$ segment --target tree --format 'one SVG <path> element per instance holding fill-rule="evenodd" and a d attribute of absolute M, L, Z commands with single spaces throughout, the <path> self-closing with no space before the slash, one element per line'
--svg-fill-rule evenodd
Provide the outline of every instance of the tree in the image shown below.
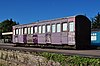
<path fill-rule="evenodd" d="M 19 24 L 20 23 L 16 23 L 16 21 L 11 20 L 13 19 L 8 20 L 9 19 L 5 20 L 4 21 L 0 23 L 0 30 L 1 34 L 3 32 L 12 32 L 12 26 Z"/>
<path fill-rule="evenodd" d="M 98 13 L 92 20 L 92 29 L 100 29 L 100 14 Z"/>

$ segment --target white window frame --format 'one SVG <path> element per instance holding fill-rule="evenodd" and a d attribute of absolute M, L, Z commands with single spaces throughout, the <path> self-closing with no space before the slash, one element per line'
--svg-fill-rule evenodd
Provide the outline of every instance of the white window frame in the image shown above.
<path fill-rule="evenodd" d="M 39 33 L 41 33 L 41 26 L 39 26 Z"/>
<path fill-rule="evenodd" d="M 19 35 L 21 35 L 21 29 L 19 27 Z"/>
<path fill-rule="evenodd" d="M 38 29 L 36 25 L 34 28 L 34 33 L 37 33 L 38 32 L 37 28 Z"/>
<path fill-rule="evenodd" d="M 29 26 L 28 28 L 28 34 L 32 33 L 31 32 L 31 30 Z"/>
<path fill-rule="evenodd" d="M 57 25 L 57 32 L 61 32 L 61 24 L 59 22 Z"/>
<path fill-rule="evenodd" d="M 47 32 L 45 31 L 46 29 L 44 24 L 42 27 L 42 33 L 43 33 Z"/>
<path fill-rule="evenodd" d="M 55 33 L 56 31 L 56 25 L 54 24 L 52 24 L 52 33 Z"/>
<path fill-rule="evenodd" d="M 33 27 L 31 27 L 31 34 L 33 34 Z"/>
<path fill-rule="evenodd" d="M 52 26 L 48 25 L 46 26 L 47 30 L 45 31 L 50 32 L 51 31 L 50 27 Z"/>
<path fill-rule="evenodd" d="M 15 35 L 15 29 L 13 29 L 13 35 Z"/>
<path fill-rule="evenodd" d="M 15 30 L 16 33 L 14 34 L 18 35 L 19 31 L 18 33 L 18 28 L 16 29 Z"/>
<path fill-rule="evenodd" d="M 21 28 L 21 33 L 23 36 L 23 28 Z"/>
<path fill-rule="evenodd" d="M 65 22 L 63 23 L 62 24 L 63 27 L 62 28 L 63 31 L 67 31 L 68 30 L 67 25 L 67 23 Z"/>
<path fill-rule="evenodd" d="M 72 32 L 75 30 L 75 23 L 73 22 L 69 22 L 69 31 Z"/>
<path fill-rule="evenodd" d="M 24 34 L 27 34 L 27 28 L 25 26 L 24 30 Z"/>

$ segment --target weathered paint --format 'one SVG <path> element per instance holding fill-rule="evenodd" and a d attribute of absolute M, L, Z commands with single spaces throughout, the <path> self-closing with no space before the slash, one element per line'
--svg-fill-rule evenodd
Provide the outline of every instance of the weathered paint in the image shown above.
<path fill-rule="evenodd" d="M 38 44 L 38 35 L 33 35 L 33 43 Z"/>
<path fill-rule="evenodd" d="M 29 35 L 30 34 L 25 35 L 25 34 L 18 36 L 16 40 L 18 43 L 31 43 L 35 44 L 33 43 L 38 44 L 45 44 L 49 43 L 52 44 L 56 44 L 60 45 L 63 44 L 70 45 L 74 45 L 78 44 L 76 45 L 80 47 L 83 46 L 87 46 L 87 42 L 88 44 L 89 42 L 85 40 L 85 42 L 80 40 L 77 38 L 81 38 L 81 36 L 84 37 L 82 39 L 86 38 L 82 35 L 84 34 L 84 35 L 88 35 L 90 32 L 89 30 L 91 30 L 89 29 L 88 31 L 87 29 L 85 33 L 80 32 L 84 27 L 85 24 L 85 27 L 89 28 L 90 24 L 90 22 L 85 16 L 79 15 L 80 16 L 76 16 L 61 18 L 52 20 L 48 20 L 40 21 L 34 23 L 22 25 L 19 25 L 13 26 L 13 29 L 20 28 L 28 27 L 32 27 L 41 25 L 41 26 L 45 25 L 45 26 L 49 24 L 49 25 L 56 24 L 60 23 L 62 25 L 63 22 L 67 22 L 68 25 L 67 26 L 69 27 L 69 23 L 71 22 L 75 22 L 74 23 L 75 28 L 74 26 L 75 31 L 73 32 L 69 32 L 69 28 L 68 29 L 68 30 L 63 32 L 61 29 L 61 32 L 57 32 L 53 33 L 52 32 L 48 33 L 39 33 L 41 34 L 37 33 L 33 34 Z M 15 41 L 15 35 L 13 35 L 13 43 L 17 43 Z M 86 30 L 84 28 L 84 31 L 83 32 Z M 85 43 L 86 45 L 83 44 Z M 89 22 L 89 23 L 86 23 L 88 22 Z M 88 25 L 86 24 L 89 24 L 89 25 Z M 87 32 L 89 31 L 89 33 Z M 79 34 L 80 36 L 78 36 Z M 89 39 L 89 36 L 88 37 Z M 83 45 L 80 45 L 81 44 Z"/>

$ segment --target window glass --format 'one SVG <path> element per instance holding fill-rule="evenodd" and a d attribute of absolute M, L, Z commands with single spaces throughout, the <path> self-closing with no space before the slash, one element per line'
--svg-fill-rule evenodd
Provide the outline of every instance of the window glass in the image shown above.
<path fill-rule="evenodd" d="M 61 25 L 59 24 L 57 24 L 57 32 L 60 32 L 61 30 Z"/>
<path fill-rule="evenodd" d="M 50 32 L 50 25 L 47 25 L 47 32 Z"/>
<path fill-rule="evenodd" d="M 33 27 L 31 27 L 31 34 L 33 34 Z"/>
<path fill-rule="evenodd" d="M 63 23 L 63 31 L 67 31 L 67 23 Z"/>
<path fill-rule="evenodd" d="M 91 36 L 91 41 L 96 41 L 97 39 L 97 34 L 96 33 L 92 33 Z"/>
<path fill-rule="evenodd" d="M 21 35 L 21 29 L 19 29 L 19 35 Z"/>
<path fill-rule="evenodd" d="M 41 26 L 39 26 L 39 33 L 41 33 Z"/>
<path fill-rule="evenodd" d="M 15 28 L 13 31 L 13 35 L 15 35 Z"/>
<path fill-rule="evenodd" d="M 18 29 L 16 29 L 16 34 L 18 34 Z"/>
<path fill-rule="evenodd" d="M 54 23 L 52 26 L 52 33 L 56 33 L 55 32 L 56 27 Z"/>
<path fill-rule="evenodd" d="M 27 34 L 27 28 L 24 28 L 24 34 Z"/>
<path fill-rule="evenodd" d="M 74 28 L 74 22 L 70 22 L 69 25 L 69 31 L 74 31 L 75 26 Z"/>
<path fill-rule="evenodd" d="M 37 33 L 37 26 L 35 26 L 34 29 L 34 33 Z"/>
<path fill-rule="evenodd" d="M 21 30 L 22 36 L 23 34 L 23 27 Z"/>
<path fill-rule="evenodd" d="M 30 34 L 30 30 L 31 31 L 29 26 L 28 30 L 28 34 Z"/>
<path fill-rule="evenodd" d="M 42 33 L 45 33 L 45 26 L 46 25 L 42 26 Z"/>

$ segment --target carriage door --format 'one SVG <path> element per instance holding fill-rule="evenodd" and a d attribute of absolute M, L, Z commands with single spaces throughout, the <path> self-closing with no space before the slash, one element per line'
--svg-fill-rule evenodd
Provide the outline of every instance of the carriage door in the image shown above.
<path fill-rule="evenodd" d="M 38 31 L 38 27 L 36 26 L 34 26 L 34 30 L 33 41 L 34 44 L 38 44 L 38 34 L 37 36 Z"/>
<path fill-rule="evenodd" d="M 27 28 L 25 26 L 24 30 L 23 41 L 25 43 L 27 43 Z"/>
<path fill-rule="evenodd" d="M 46 35 L 45 33 L 45 42 L 47 43 L 51 43 L 51 34 L 47 33 Z"/>
<path fill-rule="evenodd" d="M 23 35 L 23 42 L 26 43 L 27 43 L 27 35 Z"/>
<path fill-rule="evenodd" d="M 18 29 L 15 29 L 15 42 L 18 43 Z"/>
<path fill-rule="evenodd" d="M 67 33 L 68 29 L 68 24 L 69 23 L 65 22 L 63 23 L 62 24 L 62 35 L 61 33 L 62 37 L 62 44 L 68 44 L 68 39 L 67 41 L 68 37 L 68 31 Z"/>
<path fill-rule="evenodd" d="M 33 35 L 33 42 L 34 44 L 38 44 L 38 35 Z"/>
<path fill-rule="evenodd" d="M 51 43 L 51 36 L 50 29 L 51 31 L 50 26 L 51 25 L 47 25 L 46 27 L 47 29 L 47 33 L 45 35 L 45 42 L 47 43 Z"/>
<path fill-rule="evenodd" d="M 15 42 L 18 43 L 18 35 L 15 35 Z"/>
<path fill-rule="evenodd" d="M 75 24 L 72 20 L 72 22 L 69 22 L 68 29 L 69 29 L 68 34 L 68 45 L 75 45 Z"/>

